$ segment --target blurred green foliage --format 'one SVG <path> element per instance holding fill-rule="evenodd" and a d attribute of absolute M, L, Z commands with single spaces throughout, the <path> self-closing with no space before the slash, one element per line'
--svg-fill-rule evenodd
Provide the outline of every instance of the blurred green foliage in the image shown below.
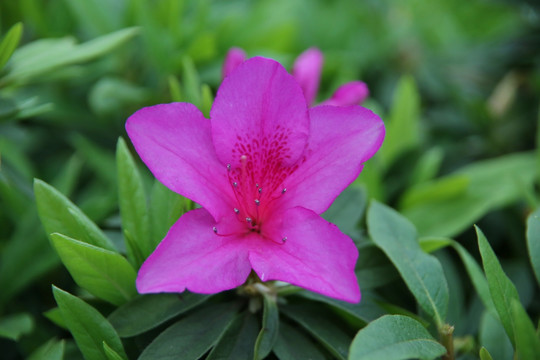
<path fill-rule="evenodd" d="M 389 133 L 381 152 L 367 164 L 362 175 L 325 216 L 335 222 L 360 245 L 359 268 L 357 270 L 364 296 L 361 308 L 336 303 L 315 295 L 293 294 L 291 304 L 280 308 L 287 320 L 280 321 L 279 333 L 271 340 L 278 358 L 294 358 L 297 344 L 314 358 L 347 356 L 342 347 L 350 343 L 356 330 L 387 312 L 388 316 L 366 328 L 366 332 L 385 332 L 385 325 L 416 317 L 411 328 L 430 342 L 437 331 L 427 334 L 419 324 L 442 321 L 455 325 L 455 351 L 461 358 L 505 359 L 513 353 L 512 343 L 522 349 L 538 346 L 526 310 L 536 328 L 539 314 L 537 215 L 540 153 L 537 149 L 538 99 L 540 94 L 540 10 L 533 1 L 265 0 L 199 1 L 155 0 L 39 0 L 0 1 L 0 346 L 6 359 L 69 359 L 81 356 L 71 339 L 57 340 L 68 335 L 41 314 L 49 310 L 48 317 L 69 328 L 78 342 L 100 338 L 100 333 L 73 331 L 81 327 L 59 315 L 79 310 L 93 322 L 110 324 L 103 317 L 134 295 L 132 287 L 125 290 L 128 295 L 120 299 L 111 281 L 104 288 L 99 283 L 111 277 L 95 268 L 96 252 L 107 252 L 100 262 L 127 255 L 127 260 L 116 264 L 123 285 L 179 215 L 194 205 L 155 182 L 120 138 L 125 120 L 137 108 L 162 102 L 191 101 L 207 114 L 221 78 L 222 58 L 232 45 L 244 48 L 249 56 L 262 55 L 277 59 L 290 69 L 296 55 L 311 46 L 318 46 L 326 56 L 319 100 L 327 98 L 340 83 L 358 79 L 367 82 L 372 96 L 365 105 L 381 115 Z M 433 265 L 440 277 L 441 263 L 447 287 L 433 310 L 418 291 L 426 284 L 409 279 L 392 245 L 392 236 L 376 234 L 377 224 L 387 216 L 407 228 L 416 228 L 402 246 L 424 260 L 415 265 Z M 111 342 L 100 344 L 89 357 L 125 358 L 118 316 L 110 315 L 111 324 L 103 328 Z M 217 321 L 228 338 L 257 327 L 251 314 L 231 320 L 236 310 L 233 303 Z M 507 273 L 512 297 L 501 299 L 478 264 L 482 259 L 486 274 L 500 275 L 499 266 Z M 204 301 L 198 298 L 171 304 L 164 317 L 141 332 L 179 315 Z M 325 317 L 313 322 L 309 314 L 340 314 L 347 331 L 328 336 Z M 372 205 L 367 230 L 363 219 L 368 196 L 398 209 L 402 215 L 389 213 L 383 204 Z M 480 254 L 472 225 L 478 223 L 500 260 L 495 261 L 479 234 Z M 183 323 L 203 321 L 209 316 L 203 308 L 181 319 Z M 218 344 L 211 355 L 234 354 L 234 349 Z M 89 262 L 76 270 L 69 263 L 75 257 Z M 528 335 L 516 343 L 511 330 L 515 328 Z M 357 336 L 352 351 L 358 351 L 367 335 Z M 308 297 L 313 302 L 303 312 L 295 309 Z M 175 337 L 180 325 L 163 336 Z M 123 306 L 142 306 L 132 299 Z M 58 309 L 50 287 L 54 282 Z M 429 236 L 416 245 L 417 236 Z M 503 302 L 507 313 L 498 315 Z M 128 343 L 127 356 L 135 347 Z"/>

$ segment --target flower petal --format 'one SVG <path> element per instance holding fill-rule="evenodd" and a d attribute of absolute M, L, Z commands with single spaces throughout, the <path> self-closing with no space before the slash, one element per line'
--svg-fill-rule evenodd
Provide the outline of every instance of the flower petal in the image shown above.
<path fill-rule="evenodd" d="M 385 134 L 384 124 L 380 118 L 368 109 L 358 106 L 343 107 L 325 106 L 318 106 L 310 110 L 311 123 L 309 144 L 305 160 L 284 182 L 287 192 L 280 197 L 279 204 L 282 208 L 288 208 L 300 206 L 310 209 L 319 214 L 325 211 L 331 204 L 340 192 L 344 190 L 359 175 L 364 163 L 380 148 Z"/>
<path fill-rule="evenodd" d="M 248 258 L 248 250 L 242 246 L 246 243 L 233 237 L 224 237 L 216 235 L 212 229 L 215 222 L 210 214 L 205 209 L 196 209 L 185 214 L 173 225 L 164 239 L 150 256 L 143 264 L 139 271 L 136 282 L 138 291 L 142 293 L 171 292 L 182 292 L 187 289 L 193 292 L 209 294 L 231 289 L 243 284 L 252 270 Z"/>
<path fill-rule="evenodd" d="M 369 95 L 369 90 L 367 86 L 364 82 L 358 81 L 354 81 L 345 84 L 339 87 L 334 93 L 331 98 L 321 103 L 321 105 L 344 106 L 357 105 L 362 103 Z"/>
<path fill-rule="evenodd" d="M 315 99 L 318 90 L 321 74 L 323 62 L 323 54 L 318 48 L 310 48 L 298 56 L 293 66 L 293 75 L 301 86 L 308 105 L 311 105 Z"/>
<path fill-rule="evenodd" d="M 269 225 L 275 227 L 275 231 L 280 231 L 287 238 L 285 243 L 279 244 L 272 241 L 260 241 L 249 251 L 249 260 L 254 270 L 263 281 L 274 280 L 280 280 L 338 299 L 350 302 L 358 302 L 360 298 L 360 290 L 354 270 L 356 261 L 358 257 L 358 251 L 352 240 L 344 234 L 334 225 L 323 219 L 312 211 L 298 207 L 286 211 L 280 220 L 273 220 L 279 223 Z"/>
<path fill-rule="evenodd" d="M 227 76 L 242 63 L 246 60 L 246 54 L 243 49 L 234 47 L 228 51 L 223 64 L 222 71 L 222 77 L 223 79 Z"/>
<path fill-rule="evenodd" d="M 255 162 L 263 162 L 262 158 L 269 154 L 276 160 L 286 166 L 294 164 L 302 154 L 307 142 L 309 127 L 309 120 L 306 103 L 300 88 L 292 76 L 276 61 L 259 57 L 255 57 L 244 62 L 224 80 L 219 89 L 211 111 L 213 140 L 217 155 L 223 164 L 230 164 L 234 167 L 241 167 L 240 157 L 249 152 Z"/>
<path fill-rule="evenodd" d="M 147 107 L 139 110 L 128 119 L 126 125 L 127 132 L 138 154 L 157 179 L 172 190 L 185 196 L 198 203 L 212 213 L 215 219 L 219 219 L 222 215 L 230 212 L 233 207 L 232 202 L 232 194 L 227 178 L 226 167 L 221 164 L 217 158 L 212 143 L 210 123 L 194 105 L 185 103 L 172 103 Z"/>

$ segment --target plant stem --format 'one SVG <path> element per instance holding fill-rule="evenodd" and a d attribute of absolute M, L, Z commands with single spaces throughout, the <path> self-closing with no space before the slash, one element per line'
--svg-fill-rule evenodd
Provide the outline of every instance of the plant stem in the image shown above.
<path fill-rule="evenodd" d="M 447 349 L 447 353 L 441 358 L 444 360 L 453 360 L 455 359 L 454 355 L 453 338 L 454 327 L 448 324 L 444 324 L 439 330 L 439 332 L 441 340 L 441 344 Z"/>

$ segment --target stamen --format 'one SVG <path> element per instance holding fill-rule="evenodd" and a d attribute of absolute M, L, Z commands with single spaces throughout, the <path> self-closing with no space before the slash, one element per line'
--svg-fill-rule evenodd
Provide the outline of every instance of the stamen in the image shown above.
<path fill-rule="evenodd" d="M 260 204 L 260 200 L 256 199 L 254 200 L 256 205 L 259 206 Z"/>
<path fill-rule="evenodd" d="M 237 182 L 233 182 L 232 184 L 235 188 L 236 186 L 237 188 L 238 184 Z"/>
<path fill-rule="evenodd" d="M 246 222 L 251 223 L 252 221 L 253 220 L 249 217 L 246 217 Z"/>
<path fill-rule="evenodd" d="M 218 229 L 217 231 L 217 227 L 214 226 L 213 229 L 214 233 L 216 233 L 217 235 Z"/>
<path fill-rule="evenodd" d="M 281 192 L 282 192 L 282 194 L 286 193 L 287 189 L 285 188 L 283 188 Z"/>
<path fill-rule="evenodd" d="M 234 212 L 237 214 L 239 214 L 240 211 L 238 210 L 240 209 L 234 208 Z"/>
<path fill-rule="evenodd" d="M 262 188 L 259 188 L 258 191 L 260 193 L 262 193 Z"/>
<path fill-rule="evenodd" d="M 226 166 L 228 171 L 232 170 L 231 169 L 231 164 L 227 164 Z"/>
<path fill-rule="evenodd" d="M 282 242 L 285 243 L 287 240 L 287 236 L 286 236 L 282 238 Z"/>

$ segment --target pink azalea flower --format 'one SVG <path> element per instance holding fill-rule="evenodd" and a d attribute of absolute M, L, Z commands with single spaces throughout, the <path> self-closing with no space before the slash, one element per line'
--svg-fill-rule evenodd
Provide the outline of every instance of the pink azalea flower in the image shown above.
<path fill-rule="evenodd" d="M 308 49 L 298 56 L 293 66 L 292 73 L 302 89 L 308 105 L 312 106 L 317 94 L 320 81 L 324 58 L 322 52 L 318 49 L 313 47 Z M 353 81 L 340 86 L 329 99 L 322 102 L 325 105 L 342 106 L 357 105 L 362 103 L 369 95 L 369 90 L 366 84 L 360 81 Z M 229 50 L 227 54 L 223 66 L 222 73 L 223 79 L 246 59 L 246 54 L 242 49 L 234 47 Z"/>
<path fill-rule="evenodd" d="M 292 76 L 277 62 L 263 58 L 253 58 L 244 62 L 225 78 L 219 89 L 208 120 L 193 104 L 182 103 L 163 104 L 140 109 L 127 120 L 126 129 L 139 155 L 156 177 L 168 187 L 200 204 L 202 208 L 187 212 L 176 222 L 156 249 L 144 263 L 138 273 L 137 286 L 140 293 L 181 292 L 186 289 L 199 293 L 214 293 L 242 286 L 253 269 L 262 281 L 280 280 L 345 301 L 356 302 L 360 300 L 360 292 L 354 270 L 358 253 L 353 241 L 336 227 L 319 216 L 327 209 L 340 192 L 358 176 L 365 162 L 378 150 L 384 138 L 384 125 L 378 116 L 359 106 L 344 107 L 320 106 L 308 110 L 301 88 Z"/>

